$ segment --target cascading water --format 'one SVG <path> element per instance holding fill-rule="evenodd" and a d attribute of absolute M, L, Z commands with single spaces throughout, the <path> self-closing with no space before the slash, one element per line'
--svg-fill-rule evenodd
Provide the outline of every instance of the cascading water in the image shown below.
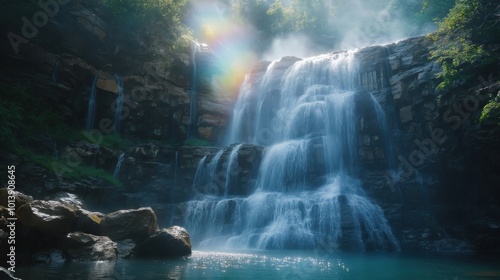
<path fill-rule="evenodd" d="M 90 130 L 92 129 L 94 124 L 96 95 L 96 88 L 98 77 L 98 72 L 96 72 L 96 73 L 93 80 L 89 97 L 88 110 L 87 115 L 86 126 L 86 130 Z"/>
<path fill-rule="evenodd" d="M 227 177 L 226 178 L 224 190 L 224 194 L 227 196 L 231 191 L 232 182 L 235 180 L 238 172 L 237 168 L 238 166 L 238 153 L 242 145 L 241 143 L 233 148 L 229 156 L 228 164 L 225 173 Z"/>
<path fill-rule="evenodd" d="M 116 108 L 114 124 L 116 133 L 119 133 L 120 130 L 122 109 L 123 105 L 123 81 L 120 76 L 116 75 L 115 74 L 115 78 L 117 83 L 118 90 L 118 94 L 116 102 Z"/>
<path fill-rule="evenodd" d="M 360 77 L 355 52 L 314 57 L 296 62 L 284 72 L 278 61 L 271 63 L 263 76 L 257 79 L 247 77 L 241 88 L 239 98 L 234 109 L 232 123 L 229 130 L 229 143 L 249 142 L 254 144 L 267 146 L 259 170 L 253 194 L 247 197 L 234 195 L 228 190 L 235 187 L 230 175 L 226 174 L 225 192 L 203 196 L 187 203 L 186 216 L 186 225 L 195 243 L 202 247 L 213 247 L 277 249 L 305 249 L 316 248 L 322 244 L 345 249 L 361 250 L 372 249 L 399 249 L 399 245 L 380 207 L 372 203 L 366 196 L 357 177 L 360 170 L 358 137 L 359 123 L 357 117 L 359 103 L 369 104 L 377 119 L 379 134 L 388 134 L 384 112 L 371 94 L 359 90 Z M 195 186 L 208 178 L 214 181 L 217 167 L 224 150 L 220 150 L 207 165 L 205 157 L 201 160 L 195 180 Z M 240 145 L 233 146 L 227 165 L 236 158 Z"/>
<path fill-rule="evenodd" d="M 119 157 L 113 173 L 113 176 L 116 178 L 118 178 L 121 167 L 125 157 L 125 153 L 121 153 Z"/>
<path fill-rule="evenodd" d="M 195 177 L 193 183 L 193 189 L 197 190 L 201 193 L 219 193 L 219 189 L 218 184 L 220 181 L 216 173 L 218 167 L 220 163 L 220 160 L 223 154 L 224 150 L 220 150 L 207 164 L 206 161 L 206 157 L 202 158 L 199 163 L 197 168 Z"/>

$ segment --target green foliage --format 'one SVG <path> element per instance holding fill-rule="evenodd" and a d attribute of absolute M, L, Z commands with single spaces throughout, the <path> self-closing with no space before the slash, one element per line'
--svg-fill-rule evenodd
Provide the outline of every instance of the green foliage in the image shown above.
<path fill-rule="evenodd" d="M 428 23 L 432 21 L 440 21 L 447 16 L 450 11 L 453 7 L 455 3 L 455 0 L 423 0 L 421 5 L 418 5 L 422 8 L 416 15 L 416 20 L 420 23 Z"/>
<path fill-rule="evenodd" d="M 121 186 L 122 184 L 119 180 L 106 171 L 105 170 L 83 165 L 78 165 L 78 166 L 70 168 L 62 175 L 69 178 L 79 179 L 87 177 L 98 178 L 108 182 L 116 186 Z M 38 154 L 30 149 L 19 146 L 15 146 L 13 150 L 16 154 L 27 160 L 32 161 L 38 164 L 48 170 L 53 170 L 53 164 L 57 164 L 60 166 L 67 166 L 64 162 L 60 160 L 47 155 Z"/>
<path fill-rule="evenodd" d="M 178 53 L 185 52 L 190 49 L 191 43 L 193 39 L 190 33 L 187 29 L 183 28 L 181 29 L 185 30 L 181 32 L 182 34 L 177 37 L 174 42 L 171 48 L 171 52 Z"/>
<path fill-rule="evenodd" d="M 16 136 L 15 131 L 19 129 L 22 125 L 23 115 L 24 111 L 22 107 L 8 99 L 4 99 L 0 104 L 0 141 L 10 147 L 15 142 Z"/>
<path fill-rule="evenodd" d="M 368 0 L 351 1 L 347 0 L 333 0 L 329 1 L 319 0 L 236 0 L 232 2 L 235 16 L 245 24 L 249 24 L 256 28 L 261 38 L 265 41 L 286 34 L 297 32 L 305 33 L 316 42 L 330 48 L 345 39 L 352 40 L 359 37 L 359 43 L 369 44 L 376 38 L 392 38 L 396 34 L 417 35 L 436 27 L 434 20 L 440 20 L 448 13 L 455 0 L 380 0 L 376 1 Z"/>
<path fill-rule="evenodd" d="M 189 138 L 184 141 L 183 146 L 210 146 L 210 143 L 208 141 L 197 138 Z"/>
<path fill-rule="evenodd" d="M 78 139 L 78 132 L 67 125 L 61 115 L 51 109 L 50 104 L 46 103 L 39 92 L 35 89 L 29 89 L 25 87 L 3 83 L 0 83 L 0 88 L 2 91 L 2 101 L 0 104 L 0 140 L 8 146 L 18 143 L 24 143 L 31 139 L 51 139 L 54 141 L 66 141 Z"/>
<path fill-rule="evenodd" d="M 65 165 L 63 162 L 48 155 L 41 151 L 35 151 L 28 148 L 33 140 L 46 139 L 53 142 L 62 142 L 75 141 L 83 138 L 81 133 L 67 125 L 62 117 L 55 111 L 50 106 L 40 95 L 37 89 L 3 83 L 0 83 L 0 88 L 2 91 L 2 100 L 0 103 L 0 138 L 3 148 L 15 153 L 23 159 L 34 162 L 49 170 L 53 169 L 52 164 L 55 162 Z M 94 177 L 102 179 L 114 185 L 120 185 L 121 183 L 105 170 L 80 165 L 63 174 L 65 176 L 73 178 Z M 129 146 L 130 142 L 115 135 L 104 137 L 104 143 L 110 147 L 118 147 Z"/>
<path fill-rule="evenodd" d="M 280 1 L 252 0 L 242 0 L 233 2 L 233 8 L 237 17 L 244 22 L 252 25 L 261 33 L 264 38 L 271 38 L 280 35 L 296 31 L 313 32 L 326 32 L 330 25 L 328 22 L 332 15 L 333 11 L 333 7 L 328 1 L 316 0 L 299 0 L 285 1 L 286 4 Z"/>
<path fill-rule="evenodd" d="M 483 108 L 480 119 L 480 123 L 482 126 L 486 126 L 493 125 L 500 126 L 500 98 L 497 97 L 496 100 L 494 100 L 489 103 Z"/>
<path fill-rule="evenodd" d="M 492 44 L 500 42 L 498 35 L 500 31 L 500 26 L 495 12 L 499 10 L 499 6 L 496 0 L 457 0 L 456 5 L 452 8 L 447 16 L 439 25 L 439 30 L 430 36 L 435 42 L 431 52 L 431 58 L 435 59 L 442 64 L 443 72 L 439 75 L 444 81 L 437 87 L 441 89 L 451 87 L 456 80 L 462 79 L 466 80 L 471 77 L 467 75 L 474 72 L 472 69 L 476 66 L 483 66 L 491 64 L 496 59 L 483 47 L 487 44 Z"/>
<path fill-rule="evenodd" d="M 137 0 L 133 1 L 127 0 L 103 0 L 103 4 L 111 10 L 115 16 L 115 25 L 120 30 L 126 30 L 136 32 L 142 29 L 142 28 L 155 27 L 162 31 L 171 39 L 177 39 L 180 35 L 182 27 L 181 21 L 188 0 Z"/>
<path fill-rule="evenodd" d="M 138 0 L 134 1 L 124 0 L 103 0 L 103 4 L 111 10 L 116 15 L 122 19 L 149 21 L 153 22 L 156 20 L 168 21 L 170 22 L 179 23 L 181 18 L 181 13 L 187 2 L 187 0 Z"/>

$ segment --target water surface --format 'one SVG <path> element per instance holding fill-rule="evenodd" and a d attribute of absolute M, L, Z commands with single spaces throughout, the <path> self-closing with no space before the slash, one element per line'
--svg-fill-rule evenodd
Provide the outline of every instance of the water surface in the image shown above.
<path fill-rule="evenodd" d="M 466 279 L 500 279 L 500 259 L 479 259 L 466 256 L 459 257 L 455 256 L 425 256 L 405 255 L 393 253 L 352 253 L 338 252 L 330 253 L 322 251 L 254 251 L 239 253 L 196 251 L 189 257 L 181 259 L 161 261 L 147 260 L 120 260 L 116 262 L 98 262 L 42 264 L 26 267 L 18 267 L 16 276 L 26 279 L 35 279 L 39 280 L 50 279 L 65 280 L 88 279 L 142 280 L 173 279 L 335 279 L 341 280 L 346 279 L 353 280 L 370 279 L 374 280 L 429 279 L 457 280 Z"/>

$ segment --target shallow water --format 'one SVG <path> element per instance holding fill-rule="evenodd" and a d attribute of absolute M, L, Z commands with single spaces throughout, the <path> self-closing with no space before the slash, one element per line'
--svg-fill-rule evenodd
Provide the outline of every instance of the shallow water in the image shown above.
<path fill-rule="evenodd" d="M 347 279 L 351 280 L 366 279 L 380 280 L 427 279 L 459 280 L 464 279 L 500 279 L 500 260 L 485 259 L 480 260 L 469 257 L 421 256 L 384 253 L 353 253 L 335 252 L 330 254 L 324 251 L 255 251 L 240 253 L 231 253 L 196 251 L 191 256 L 183 259 L 161 261 L 129 260 L 120 260 L 116 262 L 95 262 L 59 264 L 43 264 L 26 267 L 18 267 L 16 275 L 26 280 L 35 279 L 39 280 L 48 279 L 68 280 L 81 279 L 150 280 L 157 279 L 250 279 L 254 280 L 263 279 Z"/>

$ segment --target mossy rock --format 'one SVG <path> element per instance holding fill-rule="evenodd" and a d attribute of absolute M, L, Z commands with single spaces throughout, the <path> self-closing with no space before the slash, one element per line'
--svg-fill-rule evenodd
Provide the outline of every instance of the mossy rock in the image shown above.
<path fill-rule="evenodd" d="M 481 126 L 500 126 L 500 102 L 496 101 L 493 101 L 489 103 L 483 108 L 482 113 L 480 118 L 480 122 Z"/>

